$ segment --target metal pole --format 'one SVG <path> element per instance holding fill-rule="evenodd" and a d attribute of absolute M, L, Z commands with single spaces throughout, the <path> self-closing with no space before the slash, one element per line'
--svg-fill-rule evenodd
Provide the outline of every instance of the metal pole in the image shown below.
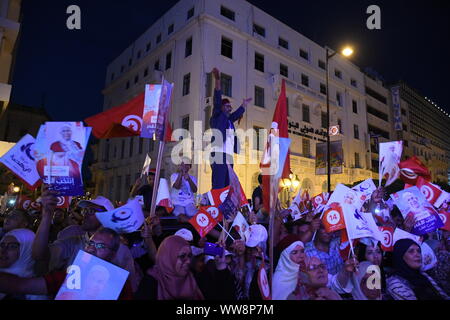
<path fill-rule="evenodd" d="M 329 98 L 329 57 L 328 48 L 326 48 L 326 95 L 327 117 L 327 129 L 326 127 L 327 133 L 327 189 L 329 194 L 331 191 L 331 166 L 330 141 L 330 136 L 329 132 L 330 124 Z"/>

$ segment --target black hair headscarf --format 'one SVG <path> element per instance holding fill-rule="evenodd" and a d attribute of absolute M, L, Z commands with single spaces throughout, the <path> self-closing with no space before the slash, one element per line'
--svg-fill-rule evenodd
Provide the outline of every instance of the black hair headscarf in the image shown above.
<path fill-rule="evenodd" d="M 360 263 L 361 262 L 367 261 L 366 256 L 365 258 L 367 247 L 368 246 L 361 242 L 360 241 L 357 245 L 356 250 L 357 259 Z M 377 247 L 379 248 L 382 253 L 382 261 L 380 267 L 381 278 L 382 292 L 384 293 L 386 289 L 386 273 L 384 269 L 384 261 L 383 252 L 381 248 L 381 244 L 382 243 L 378 242 Z"/>
<path fill-rule="evenodd" d="M 393 254 L 394 270 L 393 274 L 399 276 L 407 281 L 411 284 L 411 288 L 418 300 L 442 300 L 443 298 L 433 286 L 426 276 L 421 274 L 420 270 L 413 269 L 407 265 L 404 259 L 404 255 L 407 251 L 412 245 L 416 245 L 420 247 L 416 242 L 410 239 L 401 239 L 395 243 L 394 248 Z"/>

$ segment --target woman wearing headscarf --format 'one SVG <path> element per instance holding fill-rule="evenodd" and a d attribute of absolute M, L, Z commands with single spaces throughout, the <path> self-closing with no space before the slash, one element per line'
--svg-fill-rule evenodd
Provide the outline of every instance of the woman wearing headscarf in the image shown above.
<path fill-rule="evenodd" d="M 0 272 L 8 273 L 22 277 L 30 278 L 35 276 L 34 268 L 35 262 L 32 257 L 32 246 L 35 235 L 31 230 L 25 229 L 15 229 L 5 234 L 0 243 Z M 10 296 L 0 293 L 0 299 L 26 299 L 30 300 L 41 299 L 45 299 L 45 296 L 40 296 L 28 295 L 24 297 Z"/>
<path fill-rule="evenodd" d="M 401 239 L 395 243 L 393 255 L 394 269 L 393 275 L 387 279 L 387 289 L 389 294 L 396 300 L 448 300 L 450 299 L 429 275 L 421 271 L 422 261 L 421 247 L 417 243 L 410 239 Z"/>
<path fill-rule="evenodd" d="M 288 296 L 288 300 L 343 300 L 336 291 L 328 287 L 329 279 L 326 265 L 317 257 L 309 257 L 307 256 L 304 263 L 300 264 L 300 271 L 298 277 L 298 282 L 295 291 Z"/>
<path fill-rule="evenodd" d="M 302 241 L 294 241 L 285 249 L 282 252 L 275 271 L 273 281 L 273 291 L 272 296 L 273 300 L 286 300 L 289 295 L 294 291 L 297 285 L 299 272 L 301 263 L 304 263 L 305 258 L 304 245 Z"/>
<path fill-rule="evenodd" d="M 374 276 L 381 277 L 380 273 L 376 274 L 368 267 L 374 266 L 379 267 L 368 261 L 363 262 L 358 264 L 358 268 L 357 270 L 351 279 L 352 287 L 351 293 L 354 300 L 382 300 L 382 293 L 380 288 L 378 289 L 374 286 L 368 286 L 369 282 L 373 284 L 371 278 L 369 277 Z M 378 279 L 380 284 L 381 288 L 381 279 Z M 374 272 L 379 272 L 379 268 L 378 270 Z"/>
<path fill-rule="evenodd" d="M 234 298 L 234 288 L 233 277 L 227 267 L 225 256 L 215 258 L 216 265 L 215 268 L 204 268 L 203 272 L 194 274 L 190 268 L 192 256 L 190 244 L 180 236 L 175 235 L 165 238 L 158 249 L 154 268 L 148 270 L 147 274 L 141 282 L 138 290 L 135 295 L 135 298 L 145 300 L 200 300 L 207 299 L 209 300 Z"/>

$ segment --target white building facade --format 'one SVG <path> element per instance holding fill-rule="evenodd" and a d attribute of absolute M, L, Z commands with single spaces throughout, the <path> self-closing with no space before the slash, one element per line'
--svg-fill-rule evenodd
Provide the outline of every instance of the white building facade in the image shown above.
<path fill-rule="evenodd" d="M 270 127 L 282 79 L 286 80 L 288 101 L 291 144 L 291 171 L 300 179 L 300 187 L 308 189 L 311 195 L 326 191 L 326 175 L 315 175 L 315 144 L 326 141 L 325 49 L 256 7 L 243 0 L 181 0 L 108 66 L 104 92 L 105 97 L 104 110 L 121 104 L 143 92 L 145 84 L 161 82 L 161 72 L 166 79 L 175 84 L 170 119 L 173 129 L 184 128 L 194 134 L 194 121 L 201 121 L 202 132 L 208 129 L 212 106 L 213 83 L 210 73 L 214 66 L 221 71 L 224 96 L 228 97 L 236 108 L 246 96 L 253 98 L 241 122 L 236 127 L 244 130 Z M 344 153 L 344 173 L 332 175 L 332 189 L 338 183 L 351 183 L 372 177 L 368 117 L 366 110 L 365 78 L 360 69 L 337 53 L 330 61 L 329 67 L 330 125 L 339 124 L 342 132 L 330 140 L 342 140 Z M 95 192 L 117 200 L 126 200 L 130 187 L 139 175 L 147 152 L 156 160 L 157 142 L 135 137 L 101 140 L 98 148 L 97 162 L 93 167 L 96 185 Z M 235 164 L 235 170 L 248 197 L 256 186 L 260 160 L 256 164 Z M 209 164 L 193 165 L 192 172 L 199 180 L 199 193 L 207 192 L 211 187 L 211 170 Z M 258 141 L 258 135 L 254 134 L 245 139 L 245 150 L 256 150 L 260 159 L 265 144 Z M 170 158 L 172 142 L 165 151 L 162 175 L 167 178 L 176 169 Z"/>

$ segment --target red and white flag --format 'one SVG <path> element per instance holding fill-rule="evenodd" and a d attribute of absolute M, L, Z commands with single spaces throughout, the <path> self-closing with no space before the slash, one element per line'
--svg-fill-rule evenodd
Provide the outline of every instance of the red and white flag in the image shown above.
<path fill-rule="evenodd" d="M 213 206 L 203 206 L 205 207 L 200 207 L 200 209 L 205 210 L 211 215 L 211 217 L 215 219 L 216 221 L 221 222 L 223 219 L 223 215 L 218 208 L 219 207 Z"/>
<path fill-rule="evenodd" d="M 144 107 L 144 92 L 129 101 L 123 104 L 85 119 L 86 123 L 93 128 L 93 133 L 95 137 L 100 139 L 107 138 L 139 136 L 142 129 L 143 119 L 142 119 Z"/>
<path fill-rule="evenodd" d="M 281 85 L 281 90 L 274 113 L 271 128 L 265 150 L 260 166 L 262 172 L 263 188 L 263 200 L 264 208 L 270 213 L 271 208 L 275 207 L 279 189 L 279 179 L 284 178 L 288 179 L 290 174 L 290 168 L 289 151 L 290 141 L 288 133 L 287 103 L 286 94 L 285 81 L 283 78 Z"/>
<path fill-rule="evenodd" d="M 415 156 L 411 157 L 406 160 L 399 163 L 400 173 L 400 178 L 406 183 L 412 185 L 416 185 L 417 180 L 420 175 L 427 181 L 431 181 L 431 174 L 427 167 Z"/>
<path fill-rule="evenodd" d="M 57 208 L 60 208 L 65 209 L 69 208 L 72 197 L 68 196 L 58 196 L 57 199 L 58 200 L 57 204 Z"/>
<path fill-rule="evenodd" d="M 327 233 L 333 232 L 339 230 L 345 229 L 346 225 L 345 224 L 344 216 L 342 208 L 340 204 L 336 202 L 332 202 L 334 203 L 329 204 L 325 210 L 322 217 L 322 223 L 324 226 Z"/>
<path fill-rule="evenodd" d="M 173 211 L 174 207 L 170 196 L 168 183 L 166 179 L 161 177 L 160 182 L 158 187 L 158 191 L 156 199 L 156 205 L 165 207 L 168 211 L 170 213 Z"/>
<path fill-rule="evenodd" d="M 322 193 L 320 194 L 315 196 L 311 199 L 313 205 L 316 209 L 324 205 L 325 205 L 328 200 L 329 195 L 327 194 L 329 193 Z"/>
<path fill-rule="evenodd" d="M 232 228 L 234 228 L 239 234 L 241 238 L 242 239 L 246 241 L 250 236 L 250 231 L 249 224 L 241 213 L 242 212 L 238 212 L 232 224 Z"/>
<path fill-rule="evenodd" d="M 189 221 L 189 222 L 197 231 L 200 236 L 200 237 L 204 237 L 218 224 L 217 220 L 212 217 L 208 211 L 201 207 L 197 214 L 192 217 Z"/>
<path fill-rule="evenodd" d="M 447 198 L 448 197 L 448 193 L 440 189 L 440 187 L 425 180 L 423 177 L 419 176 L 417 180 L 417 184 L 416 185 L 424 195 L 427 201 L 434 206 L 438 208 L 440 207 Z"/>
<path fill-rule="evenodd" d="M 31 206 L 32 200 L 29 198 L 25 196 L 20 196 L 17 202 L 16 208 L 19 209 L 23 210 L 27 210 L 31 208 Z"/>
<path fill-rule="evenodd" d="M 381 249 L 384 251 L 389 252 L 393 251 L 394 243 L 394 229 L 391 227 L 384 226 L 379 228 L 383 236 L 383 241 L 381 241 Z"/>
<path fill-rule="evenodd" d="M 444 224 L 444 226 L 440 228 L 447 231 L 450 231 L 450 212 L 446 210 L 441 209 L 438 213 L 440 217 Z"/>

